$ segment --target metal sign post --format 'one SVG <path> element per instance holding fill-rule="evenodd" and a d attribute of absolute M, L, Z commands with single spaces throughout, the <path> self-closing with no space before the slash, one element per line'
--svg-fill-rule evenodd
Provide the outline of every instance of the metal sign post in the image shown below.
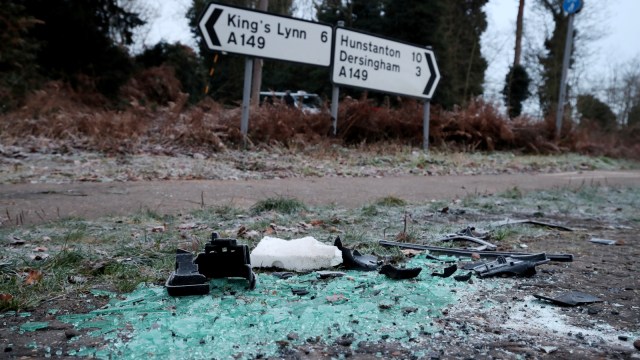
<path fill-rule="evenodd" d="M 564 106 L 566 94 L 566 82 L 573 43 L 573 25 L 575 14 L 581 10 L 583 5 L 582 0 L 565 0 L 563 3 L 563 9 L 569 15 L 568 24 L 567 35 L 566 37 L 560 86 L 556 116 L 556 129 L 555 136 L 556 140 L 560 140 L 562 124 L 564 115 Z"/>
<path fill-rule="evenodd" d="M 248 128 L 249 122 L 249 118 L 250 98 L 252 77 L 253 67 L 253 58 L 247 57 L 245 60 L 244 81 L 243 94 L 242 106 L 241 127 L 241 133 L 243 137 L 243 145 L 246 149 L 247 143 Z"/>
<path fill-rule="evenodd" d="M 333 29 L 330 25 L 287 17 L 254 10 L 210 2 L 205 9 L 199 21 L 199 29 L 209 50 L 246 55 L 245 72 L 243 94 L 241 125 L 241 132 L 244 138 L 243 143 L 247 146 L 247 139 L 249 119 L 249 110 L 253 65 L 253 57 L 281 60 L 327 67 L 331 65 L 331 54 L 333 35 Z"/>
<path fill-rule="evenodd" d="M 423 149 L 428 152 L 429 121 L 430 101 L 440 79 L 440 74 L 437 66 L 434 52 L 429 48 L 414 45 L 354 30 L 338 27 L 335 29 L 332 76 L 332 81 L 334 85 L 334 97 L 336 86 L 340 85 L 413 97 L 424 100 L 423 138 Z M 335 128 L 337 111 L 336 107 L 334 118 L 334 134 Z M 332 102 L 332 115 L 334 114 Z"/>
<path fill-rule="evenodd" d="M 338 109 L 339 101 L 339 86 L 334 84 L 332 88 L 331 112 L 332 120 L 332 125 L 333 135 L 336 136 L 337 134 Z M 337 27 L 344 27 L 345 23 L 344 21 L 337 21 Z"/>
<path fill-rule="evenodd" d="M 428 153 L 429 149 L 429 133 L 430 111 L 430 100 L 425 100 L 423 106 L 423 151 Z"/>

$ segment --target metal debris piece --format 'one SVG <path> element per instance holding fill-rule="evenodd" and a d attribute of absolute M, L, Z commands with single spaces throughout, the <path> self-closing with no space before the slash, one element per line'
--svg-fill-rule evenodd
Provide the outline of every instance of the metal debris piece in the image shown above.
<path fill-rule="evenodd" d="M 378 242 L 381 246 L 390 247 L 394 246 L 402 248 L 420 250 L 428 250 L 433 253 L 456 256 L 470 257 L 475 253 L 481 258 L 496 258 L 500 256 L 506 257 L 510 256 L 533 255 L 529 253 L 517 252 L 482 251 L 455 249 L 428 245 L 414 244 L 382 240 Z M 573 254 L 546 254 L 546 256 L 550 261 L 565 262 L 573 262 Z"/>
<path fill-rule="evenodd" d="M 476 248 L 472 248 L 469 250 L 480 251 L 494 251 L 498 248 L 496 245 L 482 239 L 474 237 L 464 235 L 454 234 L 447 234 L 446 236 L 436 240 L 444 242 L 460 240 L 463 241 L 468 241 L 476 243 L 482 245 Z"/>
<path fill-rule="evenodd" d="M 458 232 L 457 234 L 481 239 L 484 240 L 488 240 L 491 236 L 490 232 L 478 232 L 475 227 L 469 226 L 466 227 L 466 228 Z"/>
<path fill-rule="evenodd" d="M 537 220 L 523 219 L 518 220 L 514 219 L 506 219 L 504 220 L 491 223 L 490 226 L 495 227 L 518 224 L 528 224 L 553 228 L 565 231 L 574 231 L 574 229 L 561 225 L 557 224 L 538 221 Z"/>
<path fill-rule="evenodd" d="M 165 285 L 170 296 L 200 295 L 209 294 L 208 279 L 214 278 L 241 277 L 247 279 L 249 289 L 254 289 L 256 281 L 255 276 L 251 269 L 248 245 L 237 245 L 236 239 L 219 238 L 218 233 L 213 232 L 210 243 L 205 244 L 205 253 L 199 253 L 194 261 L 192 253 L 178 249 L 176 256 L 176 269 L 169 277 Z"/>
<path fill-rule="evenodd" d="M 570 291 L 562 293 L 555 297 L 550 297 L 538 294 L 534 294 L 534 297 L 543 300 L 549 301 L 555 304 L 563 306 L 575 306 L 585 304 L 587 304 L 604 301 L 594 296 L 593 295 L 577 291 Z"/>
<path fill-rule="evenodd" d="M 345 272 L 333 271 L 317 271 L 318 276 L 320 279 L 324 279 L 333 278 L 342 277 L 347 274 L 343 273 Z"/>
<path fill-rule="evenodd" d="M 615 240 L 606 239 L 596 238 L 591 238 L 589 241 L 593 243 L 605 245 L 614 245 L 618 242 Z"/>
<path fill-rule="evenodd" d="M 291 290 L 293 295 L 304 296 L 302 295 L 306 295 L 310 292 L 306 289 L 302 288 L 292 288 Z"/>
<path fill-rule="evenodd" d="M 453 262 L 451 261 L 443 260 L 433 255 L 426 253 L 424 253 L 424 250 L 404 249 L 400 250 L 405 256 L 410 258 L 416 255 L 421 254 L 428 259 L 429 259 L 442 262 Z"/>
<path fill-rule="evenodd" d="M 410 269 L 402 268 L 398 268 L 388 264 L 387 264 L 382 266 L 379 272 L 381 274 L 383 274 L 390 278 L 395 279 L 409 279 L 414 278 L 418 276 L 422 269 L 421 267 L 415 268 L 408 268 Z"/>
<path fill-rule="evenodd" d="M 274 272 L 270 274 L 281 279 L 287 279 L 293 277 L 295 274 L 291 272 Z"/>
<path fill-rule="evenodd" d="M 454 274 L 457 270 L 457 264 L 456 266 L 455 264 L 445 268 L 442 274 L 434 272 L 430 275 L 444 278 L 447 278 Z"/>
<path fill-rule="evenodd" d="M 522 256 L 511 256 L 509 257 L 499 256 L 496 260 L 475 266 L 473 269 L 480 277 L 487 277 L 501 275 L 508 275 L 529 277 L 535 275 L 536 271 L 535 267 L 549 262 L 550 261 L 543 252 L 539 254 L 537 254 Z"/>
<path fill-rule="evenodd" d="M 334 244 L 342 253 L 343 262 L 343 266 L 348 269 L 368 271 L 373 271 L 377 270 L 379 265 L 378 258 L 372 255 L 364 255 L 360 254 L 357 250 L 353 250 L 343 247 L 340 237 L 339 236 L 335 238 Z"/>

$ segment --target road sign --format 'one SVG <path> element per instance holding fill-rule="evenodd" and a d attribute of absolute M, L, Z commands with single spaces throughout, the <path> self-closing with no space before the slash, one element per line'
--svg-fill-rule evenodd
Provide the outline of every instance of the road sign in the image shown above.
<path fill-rule="evenodd" d="M 329 25 L 247 9 L 213 3 L 209 3 L 200 19 L 199 28 L 209 49 L 244 55 L 323 66 L 330 66 L 333 29 Z"/>
<path fill-rule="evenodd" d="M 333 59 L 332 80 L 334 84 L 354 87 L 427 99 L 431 99 L 440 78 L 440 74 L 432 51 L 425 48 L 339 27 L 335 29 L 335 40 Z"/>
<path fill-rule="evenodd" d="M 569 15 L 571 15 L 580 11 L 583 5 L 583 1 L 581 0 L 564 0 L 563 5 L 563 10 Z"/>

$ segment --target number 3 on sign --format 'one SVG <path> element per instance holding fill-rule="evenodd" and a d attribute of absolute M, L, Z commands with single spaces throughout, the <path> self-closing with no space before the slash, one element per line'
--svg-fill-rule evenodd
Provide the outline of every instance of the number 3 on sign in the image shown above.
<path fill-rule="evenodd" d="M 343 65 L 340 70 L 339 75 L 340 77 L 344 77 L 358 79 L 364 81 L 366 81 L 368 77 L 368 73 L 367 70 L 350 68 L 346 69 Z"/>

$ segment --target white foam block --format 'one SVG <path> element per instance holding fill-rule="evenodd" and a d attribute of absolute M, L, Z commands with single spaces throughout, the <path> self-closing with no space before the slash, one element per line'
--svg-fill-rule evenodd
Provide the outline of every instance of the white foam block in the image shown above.
<path fill-rule="evenodd" d="M 327 245 L 322 243 L 310 236 L 298 239 L 286 240 L 267 236 L 262 239 L 251 253 L 251 265 L 254 267 L 273 267 L 293 271 L 306 271 L 330 268 L 342 263 L 342 255 L 340 250 L 336 247 L 332 245 Z"/>

